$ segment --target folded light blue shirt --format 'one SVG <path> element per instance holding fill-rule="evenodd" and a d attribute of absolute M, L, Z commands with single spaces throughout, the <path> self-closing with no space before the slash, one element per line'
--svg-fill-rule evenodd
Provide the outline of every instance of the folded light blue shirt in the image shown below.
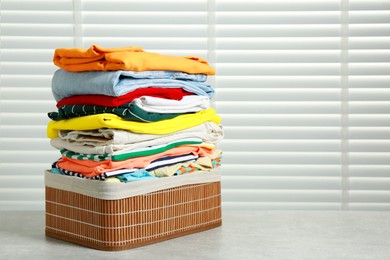
<path fill-rule="evenodd" d="M 116 176 L 121 182 L 126 182 L 124 183 L 148 179 L 154 179 L 159 178 L 152 175 L 144 169 L 140 169 L 134 172 L 128 173 L 127 173 Z"/>
<path fill-rule="evenodd" d="M 203 74 L 189 74 L 181 72 L 169 71 L 146 71 L 142 72 L 126 71 L 103 71 L 81 72 L 70 72 L 59 69 L 54 74 L 52 81 L 52 93 L 57 102 L 64 98 L 75 95 L 83 95 L 94 94 L 112 96 L 119 96 L 124 95 L 139 88 L 155 87 L 168 88 L 180 88 L 198 95 L 212 97 L 214 93 L 213 87 L 206 83 L 207 76 Z"/>

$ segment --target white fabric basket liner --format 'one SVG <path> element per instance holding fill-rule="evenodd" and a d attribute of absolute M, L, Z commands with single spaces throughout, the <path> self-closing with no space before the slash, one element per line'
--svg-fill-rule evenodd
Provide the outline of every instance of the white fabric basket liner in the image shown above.
<path fill-rule="evenodd" d="M 104 200 L 117 200 L 142 195 L 148 193 L 185 185 L 207 183 L 216 182 L 220 181 L 220 176 L 219 167 L 210 171 L 205 171 L 169 177 L 164 177 L 156 179 L 143 180 L 126 183 L 107 182 L 103 181 L 86 179 L 66 175 L 54 174 L 47 170 L 45 173 L 45 185 L 52 188 L 69 191 Z"/>

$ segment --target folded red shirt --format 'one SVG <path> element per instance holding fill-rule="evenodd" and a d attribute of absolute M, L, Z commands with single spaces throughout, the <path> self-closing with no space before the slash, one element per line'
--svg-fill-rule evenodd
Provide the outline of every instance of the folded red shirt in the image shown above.
<path fill-rule="evenodd" d="M 169 99 L 180 100 L 186 95 L 194 95 L 194 93 L 188 92 L 180 88 L 156 88 L 151 87 L 145 88 L 137 89 L 124 95 L 116 97 L 103 95 L 77 95 L 68 97 L 63 99 L 58 102 L 56 106 L 59 107 L 66 105 L 92 105 L 112 107 L 117 107 L 123 104 L 131 102 L 133 99 L 138 98 L 142 96 L 149 96 Z"/>

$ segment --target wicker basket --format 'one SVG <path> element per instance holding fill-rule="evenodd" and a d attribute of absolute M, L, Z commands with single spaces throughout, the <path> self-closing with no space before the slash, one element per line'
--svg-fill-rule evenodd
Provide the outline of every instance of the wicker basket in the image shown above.
<path fill-rule="evenodd" d="M 110 251 L 127 249 L 154 243 L 220 226 L 222 222 L 221 212 L 220 176 L 217 171 L 203 172 L 171 177 L 128 183 L 115 183 L 89 180 L 45 172 L 46 198 L 46 235 L 97 249 Z"/>

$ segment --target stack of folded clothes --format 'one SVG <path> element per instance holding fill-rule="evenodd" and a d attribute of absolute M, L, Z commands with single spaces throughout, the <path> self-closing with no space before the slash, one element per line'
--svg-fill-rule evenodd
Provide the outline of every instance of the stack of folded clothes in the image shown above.
<path fill-rule="evenodd" d="M 209 171 L 220 166 L 222 152 L 215 145 L 224 137 L 219 115 L 210 106 L 210 99 L 214 93 L 213 87 L 206 83 L 207 76 L 215 74 L 213 68 L 203 59 L 196 57 L 180 57 L 146 52 L 137 47 L 115 48 L 108 49 L 93 45 L 89 49 L 69 48 L 56 49 L 53 62 L 61 68 L 55 72 L 52 82 L 52 91 L 57 104 L 58 111 L 48 113 L 50 120 L 46 132 L 51 141 L 51 145 L 61 151 L 61 158 L 52 164 L 51 173 L 70 175 L 83 178 L 119 182 L 128 182 L 190 173 L 198 171 Z"/>

